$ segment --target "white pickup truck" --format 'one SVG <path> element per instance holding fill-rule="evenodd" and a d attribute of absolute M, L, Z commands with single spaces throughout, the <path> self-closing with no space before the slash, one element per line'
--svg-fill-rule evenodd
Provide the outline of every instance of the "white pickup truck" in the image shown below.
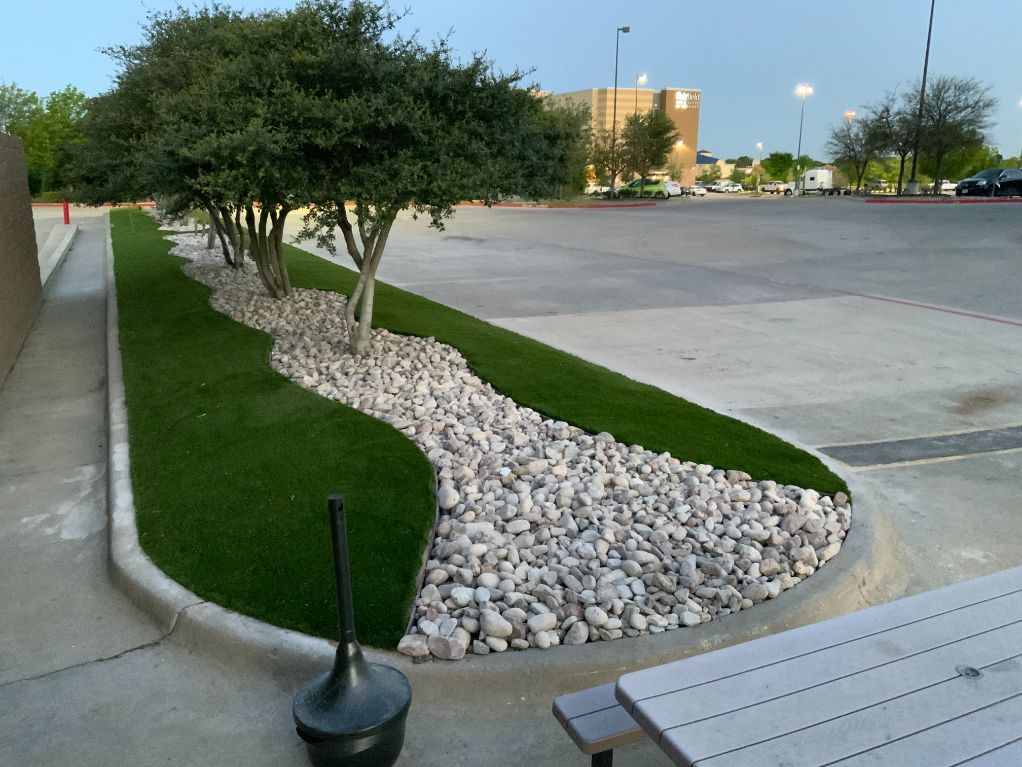
<path fill-rule="evenodd" d="M 789 196 L 792 194 L 792 187 L 790 183 L 774 180 L 761 185 L 759 190 L 762 192 L 774 194 L 783 194 Z"/>

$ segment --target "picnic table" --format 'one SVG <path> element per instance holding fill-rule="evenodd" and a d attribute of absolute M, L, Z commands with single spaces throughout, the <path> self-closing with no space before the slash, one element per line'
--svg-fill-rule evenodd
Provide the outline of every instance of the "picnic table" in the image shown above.
<path fill-rule="evenodd" d="M 615 686 L 616 701 L 677 765 L 701 767 L 920 766 L 1016 767 L 1022 764 L 1022 567 L 1016 568 L 710 653 L 623 675 Z"/>

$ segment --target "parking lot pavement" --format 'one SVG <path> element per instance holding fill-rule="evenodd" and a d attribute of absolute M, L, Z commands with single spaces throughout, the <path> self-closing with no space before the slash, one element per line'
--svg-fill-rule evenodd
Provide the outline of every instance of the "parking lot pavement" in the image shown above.
<path fill-rule="evenodd" d="M 678 200 L 641 210 L 589 211 L 461 209 L 443 233 L 405 219 L 396 226 L 380 269 L 380 278 L 755 424 L 815 450 L 842 472 L 854 471 L 890 512 L 904 557 L 880 598 L 894 598 L 1022 562 L 1022 518 L 1005 510 L 1013 504 L 1013 478 L 1022 468 L 1022 450 L 1008 445 L 989 449 L 989 432 L 1022 425 L 1022 298 L 1015 287 L 1022 282 L 1022 226 L 1014 206 L 870 206 L 851 198 L 740 198 L 717 195 L 698 200 Z M 939 439 L 950 432 L 960 434 L 941 455 L 897 461 L 896 445 L 871 465 L 844 465 L 848 444 Z"/>

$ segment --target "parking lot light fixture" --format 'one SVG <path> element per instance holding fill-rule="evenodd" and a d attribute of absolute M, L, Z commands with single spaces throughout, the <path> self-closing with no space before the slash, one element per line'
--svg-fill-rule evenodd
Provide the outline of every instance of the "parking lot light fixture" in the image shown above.
<path fill-rule="evenodd" d="M 762 141 L 756 142 L 756 148 L 758 152 L 758 158 L 756 180 L 756 192 L 760 192 L 760 178 L 762 167 L 762 153 L 764 145 Z"/>
<path fill-rule="evenodd" d="M 638 104 L 638 96 L 637 94 L 639 85 L 644 85 L 648 82 L 648 78 L 645 73 L 641 73 L 636 77 L 635 86 L 635 109 L 634 114 L 638 115 L 637 114 Z"/>
<path fill-rule="evenodd" d="M 813 94 L 814 90 L 809 84 L 798 84 L 795 89 L 795 95 L 801 99 L 800 122 L 797 150 L 795 160 L 796 164 L 795 179 L 795 194 L 801 194 L 800 171 L 801 144 L 803 131 L 805 99 Z"/>
<path fill-rule="evenodd" d="M 615 167 L 612 170 L 610 180 L 610 196 L 613 198 L 617 172 L 616 118 L 618 78 L 619 42 L 621 33 L 630 33 L 630 26 L 623 26 L 616 29 L 615 55 L 614 76 L 614 89 L 612 119 L 611 134 L 611 155 Z"/>

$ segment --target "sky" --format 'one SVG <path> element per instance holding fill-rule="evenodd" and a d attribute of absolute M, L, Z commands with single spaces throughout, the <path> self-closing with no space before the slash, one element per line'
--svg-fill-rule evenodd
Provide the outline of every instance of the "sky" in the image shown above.
<path fill-rule="evenodd" d="M 801 104 L 793 89 L 802 82 L 815 90 L 805 103 L 803 152 L 827 160 L 825 145 L 830 129 L 840 123 L 846 110 L 859 110 L 892 89 L 905 90 L 922 75 L 930 0 L 646 0 L 642 2 L 561 0 L 395 0 L 391 7 L 410 10 L 401 27 L 428 40 L 446 35 L 459 53 L 485 52 L 501 70 L 526 69 L 542 89 L 558 92 L 613 85 L 615 29 L 630 25 L 631 33 L 620 35 L 619 87 L 633 87 L 640 72 L 648 76 L 647 88 L 681 87 L 702 89 L 699 146 L 722 158 L 758 154 L 757 141 L 764 144 L 763 152 L 796 150 Z M 0 80 L 44 95 L 70 84 L 93 96 L 111 88 L 115 67 L 101 47 L 138 42 L 147 10 L 175 7 L 174 0 L 0 0 L 5 24 L 0 30 Z M 1022 152 L 1022 64 L 1016 42 L 1022 23 L 1022 0 L 936 0 L 929 73 L 973 77 L 988 85 L 998 101 L 989 142 L 1007 157 Z M 248 10 L 290 7 L 293 2 L 235 0 L 231 5 Z"/>

